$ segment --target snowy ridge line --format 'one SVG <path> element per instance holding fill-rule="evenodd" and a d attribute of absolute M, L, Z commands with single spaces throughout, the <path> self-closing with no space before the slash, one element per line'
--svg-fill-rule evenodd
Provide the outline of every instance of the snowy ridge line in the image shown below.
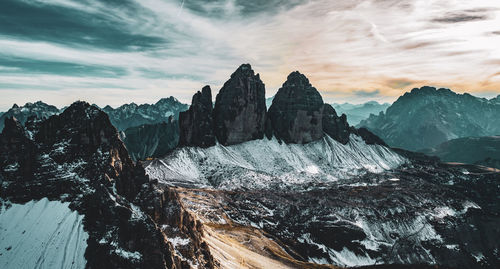
<path fill-rule="evenodd" d="M 150 177 L 171 185 L 193 185 L 197 187 L 213 187 L 222 189 L 253 188 L 265 188 L 275 185 L 299 185 L 307 183 L 321 183 L 332 182 L 369 172 L 378 173 L 395 168 L 409 161 L 385 146 L 377 145 L 368 145 L 359 136 L 351 135 L 349 142 L 345 145 L 327 136 L 320 140 L 301 145 L 280 143 L 274 138 L 270 140 L 264 139 L 250 141 L 236 145 L 224 146 L 220 144 L 207 148 L 187 147 L 179 148 L 164 158 L 153 161 L 146 166 L 146 172 Z"/>

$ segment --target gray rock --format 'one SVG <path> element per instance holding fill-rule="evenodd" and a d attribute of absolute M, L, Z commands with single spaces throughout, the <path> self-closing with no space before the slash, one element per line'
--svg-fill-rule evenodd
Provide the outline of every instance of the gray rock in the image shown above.
<path fill-rule="evenodd" d="M 271 125 L 275 136 L 286 143 L 306 143 L 323 138 L 322 118 L 323 104 L 322 98 L 317 89 L 313 87 L 305 76 L 297 71 L 295 71 L 288 76 L 287 80 L 278 91 L 268 112 Z"/>
<path fill-rule="evenodd" d="M 346 144 L 349 140 L 349 136 L 351 132 L 349 125 L 347 121 L 347 118 L 345 114 L 342 114 L 339 118 L 335 110 L 332 106 L 328 104 L 324 104 L 323 109 L 323 114 L 322 123 L 324 132 L 334 139 L 344 144 Z"/>
<path fill-rule="evenodd" d="M 265 86 L 258 74 L 254 74 L 254 72 L 249 64 L 243 64 L 232 74 L 230 79 L 225 84 L 217 95 L 214 110 L 214 132 L 220 144 L 227 145 L 236 144 L 255 139 L 262 139 L 264 135 L 266 116 Z"/>
<path fill-rule="evenodd" d="M 199 91 L 193 96 L 191 107 L 187 111 L 179 113 L 179 125 L 180 129 L 179 146 L 188 146 L 209 147 L 215 145 L 216 140 L 213 130 L 213 121 L 212 114 L 213 110 L 211 90 L 209 86 L 204 86 L 201 92 Z"/>

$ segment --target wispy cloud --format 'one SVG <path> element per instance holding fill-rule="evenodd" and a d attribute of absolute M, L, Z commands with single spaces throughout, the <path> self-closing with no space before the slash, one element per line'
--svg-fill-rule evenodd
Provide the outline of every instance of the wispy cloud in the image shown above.
<path fill-rule="evenodd" d="M 118 105 L 124 102 L 153 102 L 158 98 L 173 95 L 188 103 L 195 91 L 208 83 L 216 91 L 240 63 L 250 62 L 266 84 L 268 95 L 273 95 L 291 71 L 298 70 L 306 74 L 329 102 L 340 102 L 355 99 L 372 98 L 382 101 L 390 101 L 412 87 L 428 84 L 448 87 L 458 91 L 481 92 L 500 92 L 500 77 L 495 74 L 500 66 L 499 28 L 500 22 L 500 3 L 495 0 L 467 1 L 435 0 L 431 1 L 405 0 L 303 1 L 261 0 L 255 1 L 233 0 L 200 1 L 128 0 L 120 1 L 74 0 L 3 0 L 0 15 L 0 110 L 4 110 L 14 102 L 19 103 L 50 97 L 50 102 L 60 106 L 77 99 L 87 99 L 100 104 Z"/>

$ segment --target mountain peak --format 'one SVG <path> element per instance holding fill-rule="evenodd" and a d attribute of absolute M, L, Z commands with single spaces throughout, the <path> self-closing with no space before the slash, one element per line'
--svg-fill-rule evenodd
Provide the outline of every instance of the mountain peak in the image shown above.
<path fill-rule="evenodd" d="M 229 80 L 225 82 L 217 95 L 213 113 L 214 125 L 215 133 L 219 142 L 224 145 L 235 144 L 251 140 L 263 138 L 266 117 L 265 86 L 258 74 L 256 75 L 249 64 L 243 64 L 232 74 Z"/>
<path fill-rule="evenodd" d="M 307 77 L 303 74 L 298 71 L 292 71 L 287 77 L 287 81 L 282 85 L 285 86 L 285 84 L 290 85 L 295 85 L 309 86 L 311 85 Z"/>
<path fill-rule="evenodd" d="M 240 76 L 247 77 L 254 76 L 255 74 L 250 64 L 246 63 L 241 65 L 235 70 L 231 76 L 231 78 Z M 259 74 L 256 74 L 257 78 L 259 77 Z"/>

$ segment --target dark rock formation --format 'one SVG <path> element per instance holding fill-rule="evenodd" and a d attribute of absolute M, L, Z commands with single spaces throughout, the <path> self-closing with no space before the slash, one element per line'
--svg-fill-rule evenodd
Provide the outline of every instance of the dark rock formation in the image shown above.
<path fill-rule="evenodd" d="M 161 194 L 170 191 L 147 178 L 142 165 L 132 162 L 116 130 L 111 124 L 106 113 L 84 102 L 76 102 L 59 115 L 55 115 L 44 121 L 30 123 L 31 128 L 28 132 L 16 119 L 9 118 L 5 123 L 6 127 L 0 135 L 0 207 L 5 203 L 23 203 L 44 198 L 69 202 L 69 207 L 84 216 L 83 227 L 88 234 L 85 256 L 88 268 L 186 268 L 190 262 L 208 268 L 214 267 L 207 247 L 203 248 L 200 229 L 185 222 L 183 230 L 174 235 L 198 243 L 199 251 L 192 251 L 181 257 L 175 248 L 168 240 L 171 235 L 161 228 L 168 224 L 153 217 L 168 212 L 177 202 L 168 195 L 161 199 Z M 189 220 L 188 212 L 181 215 L 172 215 L 168 222 L 180 222 Z"/>
<path fill-rule="evenodd" d="M 328 135 L 334 139 L 344 144 L 346 144 L 349 140 L 349 136 L 351 130 L 347 121 L 347 118 L 345 114 L 343 114 L 338 118 L 336 111 L 332 106 L 328 104 L 324 104 L 323 108 L 322 123 L 323 127 L 323 131 Z"/>
<path fill-rule="evenodd" d="M 356 129 L 352 127 L 351 128 L 353 129 L 353 133 L 357 134 L 358 135 L 364 140 L 366 144 L 377 144 L 385 146 L 387 146 L 385 142 L 379 137 L 368 130 L 369 129 L 363 128 Z"/>
<path fill-rule="evenodd" d="M 287 143 L 307 143 L 319 139 L 323 137 L 322 119 L 323 101 L 321 96 L 317 90 L 310 84 L 308 79 L 302 74 L 296 71 L 288 76 L 287 80 L 279 90 L 275 96 L 268 113 L 271 123 L 274 135 L 279 139 Z"/>
<path fill-rule="evenodd" d="M 220 144 L 227 145 L 235 144 L 256 139 L 262 139 L 264 134 L 266 115 L 265 86 L 258 74 L 256 75 L 249 64 L 243 64 L 232 74 L 230 79 L 225 84 L 217 95 L 214 110 L 214 132 Z"/>
<path fill-rule="evenodd" d="M 199 91 L 193 96 L 190 108 L 186 111 L 179 114 L 179 126 L 180 130 L 179 141 L 179 146 L 190 146 L 207 147 L 215 145 L 216 141 L 213 129 L 213 119 L 212 112 L 213 110 L 211 90 L 208 85 L 203 88 L 201 92 Z"/>

